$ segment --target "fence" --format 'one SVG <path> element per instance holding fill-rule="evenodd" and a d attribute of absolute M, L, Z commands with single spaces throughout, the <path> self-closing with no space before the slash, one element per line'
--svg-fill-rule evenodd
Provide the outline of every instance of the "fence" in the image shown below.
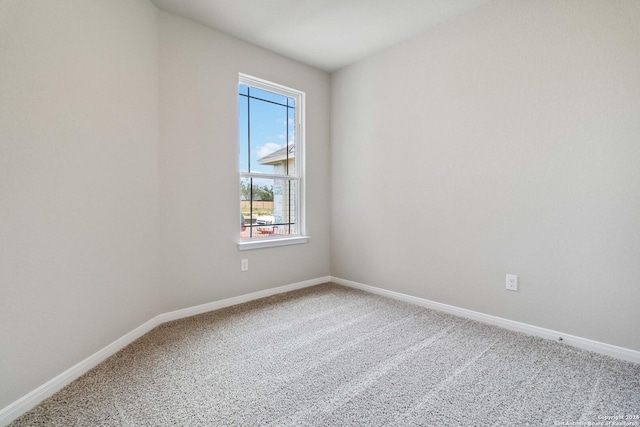
<path fill-rule="evenodd" d="M 274 211 L 274 201 L 253 201 L 253 209 L 255 210 Z M 251 201 L 241 201 L 241 211 L 246 212 L 250 211 L 251 207 Z"/>

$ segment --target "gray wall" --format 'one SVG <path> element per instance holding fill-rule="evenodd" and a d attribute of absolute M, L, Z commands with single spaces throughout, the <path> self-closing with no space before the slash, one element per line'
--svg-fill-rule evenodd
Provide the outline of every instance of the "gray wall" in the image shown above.
<path fill-rule="evenodd" d="M 329 275 L 329 75 L 179 18 L 160 12 L 145 0 L 63 1 L 0 1 L 0 316 L 0 409 L 21 397 L 160 313 Z M 237 91 L 238 71 L 307 91 L 307 175 L 309 244 L 238 253 L 238 216 L 239 191 L 237 133 Z M 240 258 L 250 258 L 250 272 L 240 273 Z"/>
<path fill-rule="evenodd" d="M 329 75 L 166 12 L 160 12 L 161 162 L 162 288 L 165 311 L 172 310 L 274 287 L 329 275 L 329 105 L 330 85 Z M 237 98 L 238 72 L 255 76 L 306 92 L 307 97 L 306 114 L 307 231 L 312 240 L 308 244 L 239 252 L 237 246 L 239 229 L 238 220 L 239 198 Z M 249 258 L 249 272 L 240 272 L 240 258 Z"/>
<path fill-rule="evenodd" d="M 331 252 L 332 274 L 339 277 L 628 348 L 639 350 L 640 256 L 640 1 L 507 1 L 494 2 L 336 73 L 332 81 L 332 207 Z M 520 275 L 520 290 L 517 294 L 504 290 L 505 273 Z"/>
<path fill-rule="evenodd" d="M 329 75 L 158 10 L 142 0 L 36 2 L 0 0 L 0 408 L 4 407 L 160 313 L 329 274 L 638 350 L 638 321 L 640 262 L 640 140 L 640 2 L 521 2 L 497 1 L 335 74 Z M 238 215 L 227 207 L 237 205 L 236 86 L 238 72 L 251 74 L 307 92 L 307 168 L 309 244 L 239 253 L 236 247 Z M 521 292 L 504 291 L 504 273 L 520 274 Z M 250 272 L 240 273 L 238 261 L 250 258 Z"/>
<path fill-rule="evenodd" d="M 159 247 L 157 11 L 146 1 L 117 0 L 103 1 L 65 0 L 55 1 L 0 1 L 0 409 L 26 394 L 158 314 Z"/>

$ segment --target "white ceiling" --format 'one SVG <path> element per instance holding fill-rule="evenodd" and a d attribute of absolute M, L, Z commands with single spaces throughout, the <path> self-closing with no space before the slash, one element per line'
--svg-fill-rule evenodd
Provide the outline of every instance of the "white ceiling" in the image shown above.
<path fill-rule="evenodd" d="M 320 69 L 331 72 L 364 58 L 389 46 L 417 35 L 446 20 L 484 4 L 490 0 L 150 0 L 159 8 L 192 20 Z"/>

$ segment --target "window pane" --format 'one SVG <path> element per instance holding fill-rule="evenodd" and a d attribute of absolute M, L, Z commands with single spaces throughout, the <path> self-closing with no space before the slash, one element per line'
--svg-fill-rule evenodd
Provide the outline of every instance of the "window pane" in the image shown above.
<path fill-rule="evenodd" d="M 292 157 L 287 148 L 287 139 L 289 135 L 289 119 L 287 115 L 289 108 L 252 98 L 249 101 L 249 128 L 248 135 L 250 147 L 248 151 L 250 172 L 285 174 L 289 165 L 288 160 Z"/>
<path fill-rule="evenodd" d="M 241 183 L 241 212 L 245 225 L 245 229 L 241 231 L 241 239 L 271 236 L 297 234 L 297 214 L 295 209 L 297 194 L 296 181 L 285 179 L 270 179 L 242 178 Z"/>
<path fill-rule="evenodd" d="M 299 203 L 301 190 L 296 162 L 296 149 L 302 148 L 297 140 L 297 135 L 301 135 L 297 117 L 299 113 L 296 109 L 304 96 L 292 89 L 259 89 L 253 86 L 248 76 L 241 76 L 238 88 L 239 124 L 239 166 L 241 174 L 241 211 L 240 226 L 242 239 L 256 239 L 290 235 L 300 235 Z M 256 86 L 263 87 L 266 82 L 256 81 Z M 263 178 L 257 175 L 264 175 L 278 176 L 274 178 Z"/>

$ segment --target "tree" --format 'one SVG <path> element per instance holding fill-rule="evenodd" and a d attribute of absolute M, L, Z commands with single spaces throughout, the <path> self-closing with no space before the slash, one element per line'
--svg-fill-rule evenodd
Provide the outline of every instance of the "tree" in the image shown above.
<path fill-rule="evenodd" d="M 244 200 L 251 200 L 251 193 L 253 193 L 253 200 L 269 201 L 273 201 L 274 197 L 273 192 L 273 186 L 264 185 L 264 186 L 253 185 L 253 188 L 251 192 L 250 185 L 243 182 L 241 184 L 241 193 Z"/>

